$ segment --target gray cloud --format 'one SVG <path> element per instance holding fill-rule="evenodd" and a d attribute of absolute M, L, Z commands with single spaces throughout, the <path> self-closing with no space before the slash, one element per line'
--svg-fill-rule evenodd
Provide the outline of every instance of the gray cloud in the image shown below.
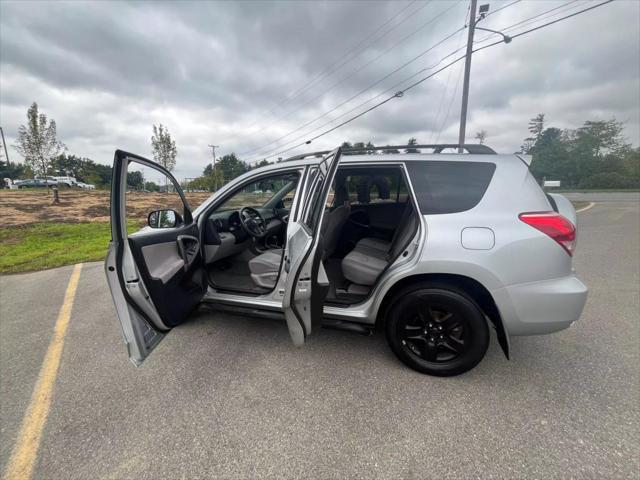
<path fill-rule="evenodd" d="M 107 164 L 118 147 L 149 156 L 152 123 L 167 124 L 179 147 L 177 177 L 196 176 L 209 160 L 208 142 L 221 144 L 220 153 L 243 152 L 268 143 L 329 110 L 414 57 L 462 25 L 468 2 L 237 2 L 41 2 L 0 2 L 0 116 L 8 142 L 12 142 L 29 104 L 35 100 L 58 124 L 59 135 L 72 152 Z M 621 0 L 590 13 L 474 55 L 468 132 L 470 139 L 479 128 L 489 131 L 489 143 L 500 151 L 513 152 L 526 135 L 528 118 L 544 111 L 551 125 L 573 129 L 588 119 L 616 118 L 627 122 L 627 138 L 637 145 L 640 140 L 640 32 L 638 21 L 640 3 Z M 413 135 L 421 141 L 456 141 L 460 105 L 459 64 L 370 114 L 319 140 L 308 148 L 327 149 L 346 140 L 370 140 L 377 144 L 402 143 Z M 262 151 L 282 146 L 392 86 L 417 71 L 433 64 L 465 41 L 464 31 L 337 111 Z M 486 28 L 502 28 L 563 3 L 523 1 L 484 20 Z M 367 36 L 371 40 L 384 34 L 330 75 L 323 76 L 290 102 L 284 100 L 327 70 Z M 408 6 L 395 20 L 371 35 L 379 26 Z M 495 10 L 508 2 L 494 1 L 491 6 Z M 437 21 L 425 26 L 435 15 L 443 14 Z M 576 2 L 572 12 L 586 3 Z"/>

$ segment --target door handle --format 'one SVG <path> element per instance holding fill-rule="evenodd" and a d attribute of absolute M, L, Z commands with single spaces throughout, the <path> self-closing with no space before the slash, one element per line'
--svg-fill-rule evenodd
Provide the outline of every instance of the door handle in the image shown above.
<path fill-rule="evenodd" d="M 177 241 L 179 252 L 184 262 L 184 270 L 187 271 L 196 258 L 199 250 L 199 241 L 196 237 L 188 235 L 180 235 L 177 237 Z"/>
<path fill-rule="evenodd" d="M 284 264 L 285 272 L 288 273 L 289 273 L 290 269 L 290 260 L 288 256 L 286 255 L 285 254 L 284 260 Z"/>

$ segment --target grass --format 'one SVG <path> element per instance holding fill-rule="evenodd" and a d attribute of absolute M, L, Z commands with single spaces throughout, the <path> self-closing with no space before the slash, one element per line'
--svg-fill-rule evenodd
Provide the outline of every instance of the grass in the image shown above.
<path fill-rule="evenodd" d="M 88 223 L 40 223 L 24 226 L 0 228 L 0 273 L 17 273 L 51 268 L 88 261 L 98 261 L 104 259 L 111 236 L 109 222 L 92 222 Z M 140 228 L 140 222 L 130 222 L 129 231 Z"/>

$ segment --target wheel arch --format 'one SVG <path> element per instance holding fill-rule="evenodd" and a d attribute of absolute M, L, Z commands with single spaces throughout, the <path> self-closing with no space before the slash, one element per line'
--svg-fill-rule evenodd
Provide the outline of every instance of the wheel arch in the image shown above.
<path fill-rule="evenodd" d="M 499 310 L 490 292 L 478 281 L 470 277 L 458 274 L 428 273 L 408 276 L 401 279 L 392 286 L 386 293 L 379 307 L 376 322 L 376 329 L 383 326 L 388 313 L 394 302 L 403 291 L 425 283 L 431 287 L 435 286 L 444 287 L 452 287 L 461 290 L 472 298 L 478 305 L 495 329 L 499 343 L 505 355 L 509 360 L 509 339 L 503 324 Z"/>

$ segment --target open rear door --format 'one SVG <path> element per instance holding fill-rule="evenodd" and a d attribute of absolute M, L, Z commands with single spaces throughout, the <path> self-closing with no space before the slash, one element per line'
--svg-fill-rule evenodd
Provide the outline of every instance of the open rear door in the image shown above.
<path fill-rule="evenodd" d="M 324 249 L 321 228 L 328 193 L 336 171 L 341 152 L 339 147 L 323 158 L 318 166 L 313 166 L 308 173 L 302 198 L 294 219 L 289 220 L 284 261 L 284 267 L 287 274 L 283 304 L 283 309 L 291 337 L 296 346 L 303 345 L 307 337 L 318 332 L 322 324 L 323 306 L 329 287 L 329 282 L 322 261 Z"/>
<path fill-rule="evenodd" d="M 170 329 L 184 322 L 205 294 L 207 286 L 201 254 L 199 230 L 192 217 L 189 206 L 178 183 L 169 172 L 155 163 L 133 154 L 117 150 L 114 157 L 111 197 L 111 228 L 112 238 L 105 263 L 105 270 L 130 359 L 139 366 Z M 131 235 L 127 232 L 126 204 L 128 166 L 133 163 L 156 170 L 167 178 L 167 195 L 174 188 L 173 195 L 179 195 L 182 211 L 165 209 L 149 212 L 149 226 Z"/>

